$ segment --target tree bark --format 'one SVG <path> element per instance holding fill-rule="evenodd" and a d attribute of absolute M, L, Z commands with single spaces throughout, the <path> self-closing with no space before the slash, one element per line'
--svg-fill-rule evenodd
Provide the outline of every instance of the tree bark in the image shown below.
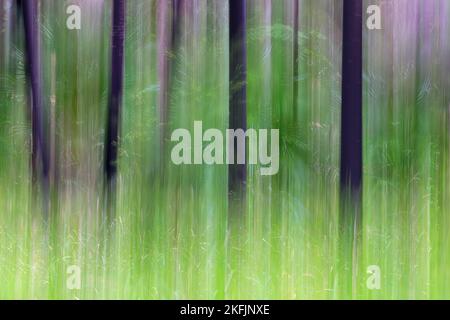
<path fill-rule="evenodd" d="M 180 23 L 182 20 L 182 14 L 185 7 L 185 0 L 173 0 L 172 9 L 173 14 L 172 15 L 172 46 L 175 47 L 178 40 L 180 31 L 181 31 L 180 27 Z"/>
<path fill-rule="evenodd" d="M 361 0 L 344 0 L 343 42 L 342 90 L 341 151 L 341 188 L 352 193 L 355 196 L 359 197 L 361 192 L 362 180 L 362 72 L 362 7 Z"/>
<path fill-rule="evenodd" d="M 341 199 L 340 226 L 340 239 L 339 243 L 340 249 L 341 277 L 338 285 L 342 298 L 351 298 L 356 296 L 359 271 L 358 265 L 360 248 L 362 204 L 362 150 L 363 143 L 362 136 L 362 0 L 344 0 L 343 9 L 343 36 L 342 71 L 341 155 L 340 174 Z"/>
<path fill-rule="evenodd" d="M 229 55 L 230 59 L 229 72 L 229 129 L 241 129 L 246 130 L 247 122 L 246 97 L 246 74 L 247 70 L 246 45 L 246 0 L 229 0 L 229 32 L 230 50 Z M 245 152 L 245 150 L 237 150 L 237 144 L 234 142 L 234 164 L 229 164 L 229 179 L 228 183 L 230 208 L 233 212 L 230 214 L 238 214 L 242 213 L 245 206 L 246 180 L 246 164 L 237 164 L 237 156 L 238 152 Z"/>
<path fill-rule="evenodd" d="M 113 7 L 112 35 L 111 52 L 112 50 L 111 60 L 110 91 L 109 95 L 108 110 L 107 131 L 105 147 L 105 172 L 107 185 L 110 191 L 115 191 L 115 186 L 117 170 L 118 147 L 123 89 L 124 63 L 124 50 L 125 28 L 125 0 L 113 0 Z"/>
<path fill-rule="evenodd" d="M 32 152 L 31 156 L 32 176 L 33 184 L 40 180 L 42 183 L 45 191 L 48 186 L 49 160 L 47 152 L 47 148 L 44 135 L 44 121 L 43 117 L 44 113 L 43 107 L 42 88 L 42 79 L 40 57 L 40 42 L 38 14 L 38 2 L 34 0 L 23 0 L 19 3 L 22 7 L 22 11 L 24 23 L 25 39 L 26 72 L 29 83 L 29 96 L 31 112 L 32 140 Z"/>

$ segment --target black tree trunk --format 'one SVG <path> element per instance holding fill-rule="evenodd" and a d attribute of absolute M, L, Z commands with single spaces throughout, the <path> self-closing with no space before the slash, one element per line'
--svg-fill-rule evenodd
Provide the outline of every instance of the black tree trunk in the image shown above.
<path fill-rule="evenodd" d="M 349 192 L 357 197 L 361 193 L 362 179 L 362 0 L 344 0 L 343 52 L 342 81 L 342 99 L 341 142 L 341 161 L 340 180 L 342 189 Z"/>
<path fill-rule="evenodd" d="M 246 0 L 229 0 L 229 34 L 230 48 L 229 55 L 230 59 L 229 64 L 229 100 L 229 129 L 241 129 L 246 130 L 247 122 L 246 99 L 246 71 L 247 67 L 246 48 Z M 245 150 L 237 150 L 237 145 L 235 142 L 234 155 L 234 164 L 229 164 L 229 178 L 228 185 L 229 199 L 231 214 L 241 214 L 245 205 L 246 181 L 246 164 L 237 164 L 237 156 L 238 152 L 245 152 Z"/>
<path fill-rule="evenodd" d="M 181 31 L 180 24 L 180 22 L 182 18 L 182 12 L 185 6 L 185 0 L 173 0 L 172 7 L 172 43 L 173 47 L 176 47 L 176 45 L 179 35 Z"/>
<path fill-rule="evenodd" d="M 342 86 L 341 150 L 340 179 L 341 196 L 340 231 L 340 258 L 342 275 L 339 286 L 343 298 L 350 298 L 356 295 L 360 246 L 362 207 L 362 157 L 363 153 L 362 120 L 362 0 L 344 0 L 343 29 Z"/>
<path fill-rule="evenodd" d="M 22 8 L 25 35 L 26 69 L 30 94 L 29 95 L 32 132 L 32 153 L 31 157 L 32 175 L 33 184 L 40 180 L 42 183 L 43 191 L 46 192 L 48 185 L 49 161 L 44 134 L 44 115 L 42 93 L 42 81 L 41 76 L 40 53 L 38 10 L 38 2 L 34 0 L 23 0 L 18 3 Z"/>
<path fill-rule="evenodd" d="M 105 173 L 108 190 L 114 192 L 116 180 L 119 136 L 123 87 L 124 65 L 124 50 L 125 28 L 125 0 L 113 0 L 113 7 L 112 35 L 111 52 L 112 50 L 111 61 L 110 88 L 108 107 L 107 132 L 105 146 Z"/>

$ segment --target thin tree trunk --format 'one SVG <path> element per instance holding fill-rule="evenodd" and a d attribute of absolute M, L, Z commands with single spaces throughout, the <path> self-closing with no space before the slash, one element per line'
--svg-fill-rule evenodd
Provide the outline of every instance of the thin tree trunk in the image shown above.
<path fill-rule="evenodd" d="M 40 58 L 39 24 L 38 17 L 38 1 L 32 0 L 23 0 L 19 3 L 22 7 L 22 11 L 24 23 L 26 55 L 26 60 L 27 66 L 26 70 L 29 83 L 29 98 L 31 106 L 32 144 L 32 153 L 31 157 L 32 175 L 33 184 L 40 180 L 45 194 L 47 190 L 48 184 L 49 162 L 44 134 L 43 118 L 44 112 L 43 108 L 42 89 L 42 84 Z"/>
<path fill-rule="evenodd" d="M 180 23 L 182 20 L 182 13 L 185 7 L 185 0 L 173 0 L 172 9 L 173 7 L 172 22 L 172 40 L 171 42 L 173 47 L 175 47 L 177 42 L 179 38 L 179 35 L 181 31 L 180 27 Z"/>
<path fill-rule="evenodd" d="M 117 174 L 117 166 L 119 134 L 123 88 L 124 64 L 124 50 L 125 28 L 125 0 L 113 0 L 112 40 L 111 49 L 112 49 L 111 62 L 110 95 L 109 94 L 107 129 L 105 148 L 105 171 L 107 187 L 110 194 L 114 194 Z"/>
<path fill-rule="evenodd" d="M 362 0 L 344 0 L 343 13 L 343 33 L 342 88 L 341 153 L 340 177 L 341 197 L 341 214 L 340 218 L 341 236 L 340 242 L 342 270 L 344 277 L 339 285 L 345 297 L 351 297 L 355 295 L 358 272 L 358 265 L 359 243 L 361 223 L 362 179 L 362 64 Z"/>
<path fill-rule="evenodd" d="M 246 0 L 229 0 L 229 39 L 230 43 L 229 90 L 230 97 L 229 104 L 229 129 L 241 129 L 246 130 L 247 122 L 246 99 L 246 71 L 247 67 L 246 48 Z M 246 164 L 237 164 L 237 154 L 246 150 L 237 150 L 237 144 L 234 142 L 234 164 L 229 164 L 229 177 L 228 186 L 229 190 L 230 214 L 242 214 L 245 206 L 246 180 Z"/>
<path fill-rule="evenodd" d="M 360 198 L 362 182 L 362 5 L 360 0 L 344 0 L 343 52 L 342 81 L 342 93 L 341 156 L 341 187 L 344 192 L 349 191 L 354 198 Z"/>

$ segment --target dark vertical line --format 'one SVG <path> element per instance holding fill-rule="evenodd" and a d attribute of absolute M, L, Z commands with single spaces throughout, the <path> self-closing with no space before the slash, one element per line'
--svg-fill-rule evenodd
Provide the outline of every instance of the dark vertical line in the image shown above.
<path fill-rule="evenodd" d="M 178 40 L 180 31 L 180 23 L 182 16 L 182 11 L 184 7 L 184 0 L 173 0 L 172 6 L 173 10 L 172 21 L 172 40 L 171 42 L 173 47 L 176 47 L 175 43 L 176 44 Z"/>
<path fill-rule="evenodd" d="M 117 162 L 121 109 L 123 89 L 124 63 L 125 18 L 125 0 L 113 0 L 112 40 L 111 47 L 112 52 L 111 59 L 110 92 L 108 106 L 108 115 L 105 158 L 105 171 L 108 187 L 113 188 L 109 190 L 113 192 L 117 173 Z"/>
<path fill-rule="evenodd" d="M 363 155 L 362 122 L 362 0 L 344 0 L 343 7 L 343 38 L 342 61 L 342 99 L 341 132 L 340 195 L 339 244 L 339 257 L 340 269 L 338 284 L 339 298 L 346 298 L 357 297 L 358 286 L 361 237 L 362 199 L 362 159 Z"/>
<path fill-rule="evenodd" d="M 246 71 L 247 67 L 246 46 L 246 0 L 229 0 L 229 42 L 230 48 L 229 55 L 230 59 L 229 63 L 229 129 L 241 129 L 246 130 L 247 122 L 246 97 Z M 231 203 L 240 203 L 235 209 L 233 205 L 229 206 L 231 211 L 243 211 L 236 208 L 242 208 L 245 204 L 241 203 L 245 202 L 246 180 L 246 164 L 237 164 L 237 144 L 234 142 L 234 164 L 229 164 L 229 179 L 228 183 L 229 199 Z"/>
<path fill-rule="evenodd" d="M 349 191 L 354 196 L 360 197 L 362 182 L 362 77 L 362 0 L 344 0 L 343 40 L 342 81 L 341 149 L 341 159 L 340 182 L 343 191 Z"/>
<path fill-rule="evenodd" d="M 29 80 L 29 97 L 31 105 L 32 147 L 32 153 L 31 157 L 32 167 L 32 174 L 33 184 L 40 178 L 45 190 L 47 186 L 49 167 L 49 161 L 46 149 L 46 145 L 44 139 L 43 114 L 42 85 L 40 59 L 39 23 L 38 18 L 38 2 L 33 0 L 23 0 L 18 3 L 22 6 L 22 11 L 24 23 L 26 56 L 27 68 L 26 66 L 27 77 Z"/>

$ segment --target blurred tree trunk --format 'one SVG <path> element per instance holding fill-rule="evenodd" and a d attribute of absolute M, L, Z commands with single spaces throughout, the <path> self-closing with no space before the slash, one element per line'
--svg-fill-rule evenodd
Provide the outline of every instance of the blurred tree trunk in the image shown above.
<path fill-rule="evenodd" d="M 45 138 L 44 127 L 44 115 L 42 91 L 42 80 L 40 56 L 40 38 L 38 14 L 39 8 L 39 2 L 34 0 L 23 0 L 18 3 L 21 4 L 24 23 L 25 41 L 26 70 L 29 88 L 29 96 L 32 132 L 32 152 L 31 156 L 32 178 L 33 184 L 40 181 L 44 195 L 47 195 L 48 189 L 49 167 L 49 160 Z"/>
<path fill-rule="evenodd" d="M 3 0 L 0 6 L 0 42 L 1 40 L 0 61 L 1 65 L 0 66 L 0 71 L 7 70 L 9 65 L 10 47 L 11 40 L 12 18 L 12 9 L 13 5 L 12 0 Z"/>
<path fill-rule="evenodd" d="M 299 79 L 299 39 L 298 35 L 299 29 L 299 0 L 293 0 L 293 80 L 294 78 L 293 85 L 293 120 L 295 126 L 297 122 L 298 112 L 298 95 L 299 87 L 298 89 Z"/>
<path fill-rule="evenodd" d="M 264 53 L 264 90 L 263 94 L 264 108 L 265 109 L 263 112 L 271 115 L 272 111 L 272 47 L 272 0 L 264 0 L 263 22 L 265 29 L 265 34 L 263 47 Z M 270 124 L 271 122 L 271 116 L 270 118 Z"/>
<path fill-rule="evenodd" d="M 113 7 L 112 33 L 111 54 L 111 63 L 110 86 L 108 108 L 107 131 L 105 146 L 105 171 L 108 193 L 114 197 L 117 172 L 118 149 L 121 112 L 123 89 L 124 63 L 124 50 L 125 28 L 125 0 L 113 0 Z"/>
<path fill-rule="evenodd" d="M 344 0 L 343 11 L 343 36 L 342 69 L 342 103 L 341 126 L 341 153 L 340 176 L 341 197 L 340 232 L 341 259 L 343 276 L 339 284 L 345 299 L 354 296 L 356 288 L 358 272 L 358 251 L 361 228 L 362 174 L 362 68 L 362 0 Z"/>
<path fill-rule="evenodd" d="M 362 182 L 362 10 L 361 1 L 357 0 L 344 0 L 343 55 L 342 80 L 342 114 L 341 177 L 341 186 L 345 191 L 349 191 L 357 198 L 359 198 Z"/>
<path fill-rule="evenodd" d="M 182 20 L 182 13 L 185 7 L 185 0 L 173 0 L 172 11 L 172 46 L 175 47 L 177 42 L 179 38 L 180 32 L 181 34 L 180 24 Z"/>
<path fill-rule="evenodd" d="M 159 118 L 160 126 L 159 130 L 160 146 L 160 164 L 163 166 L 165 162 L 166 148 L 166 143 L 168 131 L 169 101 L 169 87 L 170 81 L 169 77 L 170 73 L 170 58 L 172 46 L 173 35 L 170 22 L 171 16 L 171 9 L 174 15 L 177 14 L 174 9 L 178 9 L 178 0 L 171 3 L 165 0 L 158 2 L 157 21 L 158 43 L 158 68 L 159 90 Z"/>
<path fill-rule="evenodd" d="M 246 130 L 247 122 L 246 97 L 246 74 L 247 70 L 246 45 L 246 0 L 229 0 L 229 39 L 230 43 L 229 62 L 229 92 L 230 96 L 229 101 L 229 129 L 241 129 Z M 234 147 L 234 164 L 229 165 L 229 202 L 230 214 L 235 215 L 240 215 L 244 213 L 246 194 L 246 164 L 237 164 L 237 154 L 246 151 L 237 149 L 237 145 L 235 142 Z"/>

